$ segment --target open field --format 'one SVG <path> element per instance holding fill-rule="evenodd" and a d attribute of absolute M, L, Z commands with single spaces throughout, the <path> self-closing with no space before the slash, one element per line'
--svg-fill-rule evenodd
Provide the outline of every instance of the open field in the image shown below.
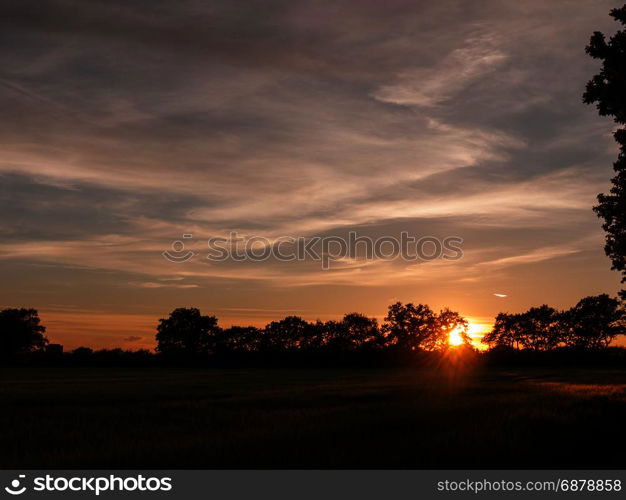
<path fill-rule="evenodd" d="M 357 468 L 625 468 L 626 371 L 605 370 L 460 368 L 402 369 L 234 369 L 23 367 L 2 370 L 0 428 L 0 468 Z"/>

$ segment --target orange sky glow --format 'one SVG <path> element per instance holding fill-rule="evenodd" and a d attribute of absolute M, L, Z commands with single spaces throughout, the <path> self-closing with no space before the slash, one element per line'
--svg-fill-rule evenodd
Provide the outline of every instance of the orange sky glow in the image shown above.
<path fill-rule="evenodd" d="M 607 191 L 617 150 L 608 121 L 580 102 L 585 83 L 599 67 L 583 50 L 592 31 L 612 32 L 617 27 L 597 0 L 563 0 L 558 9 L 544 0 L 460 2 L 362 1 L 357 10 L 348 3 L 323 1 L 280 2 L 280 7 L 251 4 L 245 14 L 224 1 L 205 11 L 187 2 L 171 2 L 154 15 L 132 2 L 108 9 L 94 2 L 60 4 L 35 24 L 27 13 L 3 34 L 0 98 L 4 125 L 0 125 L 0 274 L 0 307 L 36 307 L 51 341 L 66 347 L 153 349 L 157 322 L 178 307 L 195 307 L 219 318 L 220 325 L 263 325 L 292 314 L 310 321 L 336 319 L 354 311 L 383 320 L 389 305 L 397 301 L 428 304 L 435 312 L 447 307 L 467 317 L 475 344 L 501 312 L 519 312 L 542 303 L 565 310 L 585 296 L 619 292 L 620 282 L 603 251 L 604 233 L 592 209 L 598 193 Z M 461 239 L 462 259 L 421 261 L 350 256 L 331 263 L 329 270 L 310 260 L 214 261 L 207 259 L 209 237 L 227 237 L 233 230 L 243 237 L 346 237 L 351 231 L 370 238 L 410 236 Z M 161 255 L 183 237 L 194 257 L 183 263 L 170 262 Z"/>

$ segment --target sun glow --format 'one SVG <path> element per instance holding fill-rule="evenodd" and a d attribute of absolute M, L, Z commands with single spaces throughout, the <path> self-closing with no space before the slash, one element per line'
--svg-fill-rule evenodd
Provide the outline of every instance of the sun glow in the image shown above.
<path fill-rule="evenodd" d="M 456 327 L 456 328 L 449 332 L 449 345 L 452 346 L 459 346 L 463 344 L 464 342 L 463 336 L 461 335 L 462 331 L 462 327 Z"/>
<path fill-rule="evenodd" d="M 468 321 L 466 333 L 470 345 L 480 350 L 486 347 L 480 342 L 483 336 L 491 327 L 491 325 L 477 321 Z M 459 326 L 449 332 L 448 341 L 449 346 L 453 347 L 457 347 L 465 344 L 462 326 Z"/>

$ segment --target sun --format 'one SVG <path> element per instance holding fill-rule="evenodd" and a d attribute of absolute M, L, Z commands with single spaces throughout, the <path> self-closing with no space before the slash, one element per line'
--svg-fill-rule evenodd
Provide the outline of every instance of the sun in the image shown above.
<path fill-rule="evenodd" d="M 459 346 L 464 344 L 464 340 L 462 334 L 461 336 L 462 328 L 463 327 L 456 327 L 456 328 L 449 332 L 449 338 L 448 342 L 450 346 Z"/>
<path fill-rule="evenodd" d="M 464 335 L 464 330 L 462 326 L 458 326 L 449 332 L 448 337 L 448 345 L 451 347 L 458 347 L 467 344 L 479 350 L 483 350 L 487 347 L 480 342 L 485 333 L 490 329 L 492 325 L 478 321 L 473 321 L 469 320 Z"/>

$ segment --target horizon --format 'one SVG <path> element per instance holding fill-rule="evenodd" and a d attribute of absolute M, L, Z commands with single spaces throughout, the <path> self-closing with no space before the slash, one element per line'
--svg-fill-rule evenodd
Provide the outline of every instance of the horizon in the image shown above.
<path fill-rule="evenodd" d="M 106 342 L 102 344 L 94 343 L 90 344 L 69 342 L 65 343 L 59 338 L 49 334 L 49 326 L 51 325 L 54 332 L 58 327 L 53 315 L 51 320 L 39 311 L 39 315 L 43 325 L 47 328 L 46 335 L 50 344 L 61 344 L 66 351 L 70 351 L 80 347 L 88 347 L 95 350 L 104 349 L 121 348 L 125 350 L 138 350 L 143 349 L 154 350 L 157 344 L 155 337 L 159 319 L 168 317 L 171 310 L 159 317 L 154 317 L 134 315 L 125 315 L 120 318 L 119 329 L 116 333 L 124 332 L 128 336 L 121 339 L 118 344 Z M 224 329 L 233 326 L 253 326 L 259 328 L 263 328 L 272 321 L 276 321 L 288 316 L 298 316 L 308 322 L 338 320 L 342 318 L 343 314 L 327 318 L 309 318 L 295 314 L 285 314 L 285 315 L 267 320 L 248 321 L 248 320 L 224 322 L 217 316 L 219 326 Z M 464 317 L 469 323 L 468 334 L 474 347 L 482 350 L 488 347 L 480 341 L 492 326 L 494 322 L 482 322 L 478 318 Z M 66 338 L 76 338 L 80 343 L 81 334 L 85 330 L 80 327 L 74 336 L 70 335 Z M 367 316 L 374 318 L 382 325 L 385 314 L 377 316 Z M 68 324 L 68 317 L 64 314 L 59 321 L 64 326 Z M 89 327 L 94 324 L 94 314 L 88 314 Z M 80 325 L 80 319 L 70 318 L 70 322 Z M 622 347 L 622 339 L 617 338 L 615 344 Z M 212 316 L 213 314 L 200 308 L 201 313 Z M 98 335 L 98 330 L 89 332 L 93 335 Z M 111 320 L 110 315 L 103 315 L 106 319 Z M 108 338 L 108 327 L 104 335 Z"/>

